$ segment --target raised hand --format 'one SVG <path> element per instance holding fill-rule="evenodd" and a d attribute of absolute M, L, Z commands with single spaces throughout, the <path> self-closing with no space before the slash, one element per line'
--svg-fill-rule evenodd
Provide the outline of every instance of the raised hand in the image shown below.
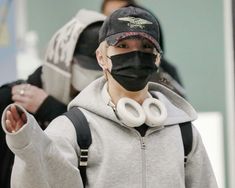
<path fill-rule="evenodd" d="M 8 110 L 6 112 L 6 121 L 5 119 L 6 126 L 6 130 L 11 133 L 17 132 L 23 125 L 27 122 L 26 115 L 21 109 L 16 106 L 17 105 L 12 104 Z"/>
<path fill-rule="evenodd" d="M 12 88 L 12 100 L 16 103 L 24 107 L 28 112 L 35 113 L 41 105 L 48 95 L 44 90 L 35 86 L 28 84 L 19 84 L 21 85 L 17 85 Z"/>

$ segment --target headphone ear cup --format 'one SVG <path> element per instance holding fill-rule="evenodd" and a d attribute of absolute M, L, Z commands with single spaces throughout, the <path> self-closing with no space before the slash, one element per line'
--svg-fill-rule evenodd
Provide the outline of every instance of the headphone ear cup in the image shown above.
<path fill-rule="evenodd" d="M 119 100 L 116 107 L 116 113 L 120 120 L 127 126 L 132 127 L 136 127 L 140 126 L 145 123 L 146 117 L 141 105 L 135 101 L 129 98 L 125 97 Z"/>
<path fill-rule="evenodd" d="M 154 98 L 148 98 L 143 102 L 142 107 L 146 115 L 146 120 L 145 122 L 148 126 L 153 127 L 159 126 L 163 125 L 163 124 L 167 117 L 167 110 L 164 104 L 160 101 Z"/>

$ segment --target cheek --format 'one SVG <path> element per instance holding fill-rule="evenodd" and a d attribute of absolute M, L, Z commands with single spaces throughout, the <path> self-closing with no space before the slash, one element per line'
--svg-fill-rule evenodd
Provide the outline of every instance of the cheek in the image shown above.
<path fill-rule="evenodd" d="M 101 67 L 104 71 L 105 70 L 111 71 L 112 65 L 112 63 L 110 59 L 108 58 L 103 58 L 102 61 Z"/>
<path fill-rule="evenodd" d="M 159 67 L 161 60 L 160 62 L 160 58 L 157 58 L 155 62 L 155 64 Z"/>
<path fill-rule="evenodd" d="M 110 59 L 108 59 L 107 64 L 107 69 L 110 73 L 112 68 L 112 63 Z"/>

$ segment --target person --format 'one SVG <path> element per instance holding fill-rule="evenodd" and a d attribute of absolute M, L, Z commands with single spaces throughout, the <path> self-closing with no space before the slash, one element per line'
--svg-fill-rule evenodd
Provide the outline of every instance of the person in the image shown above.
<path fill-rule="evenodd" d="M 87 85 L 96 78 L 102 75 L 102 71 L 97 62 L 95 55 L 95 51 L 98 46 L 98 33 L 105 16 L 99 13 L 92 11 L 83 9 L 78 11 L 77 15 L 74 17 L 54 34 L 49 43 L 45 56 L 45 60 L 43 66 L 39 67 L 33 74 L 29 76 L 27 80 L 20 80 L 4 85 L 0 87 L 0 111 L 1 115 L 6 106 L 14 102 L 21 105 L 29 112 L 33 115 L 43 130 L 47 127 L 50 121 L 67 111 L 67 105 L 69 101 Z M 10 185 L 11 170 L 14 160 L 14 156 L 7 146 L 5 139 L 5 134 L 1 128 L 0 131 L 0 187 L 8 188 Z"/>
<path fill-rule="evenodd" d="M 183 97 L 186 97 L 186 92 L 184 88 L 182 80 L 178 70 L 176 66 L 167 60 L 164 54 L 161 54 L 164 56 L 161 58 L 161 62 L 162 61 L 158 70 L 158 72 L 154 73 L 151 79 L 151 81 L 160 83 L 164 85 Z M 141 8 L 143 8 L 147 11 L 154 15 L 153 13 L 148 10 L 144 7 L 140 5 L 134 0 L 103 0 L 100 9 L 101 12 L 107 16 L 111 14 L 114 11 L 122 7 L 133 6 Z M 163 51 L 164 51 L 164 44 L 163 33 L 161 28 L 159 24 L 160 32 L 160 39 L 159 43 Z"/>
<path fill-rule="evenodd" d="M 128 6 L 137 6 L 137 2 L 134 0 L 103 0 L 101 4 L 100 10 L 104 15 L 109 16 L 111 13 L 120 8 Z"/>
<path fill-rule="evenodd" d="M 85 187 L 94 188 L 101 188 L 110 187 L 114 188 L 145 187 L 156 187 L 167 188 L 171 187 L 188 188 L 214 188 L 218 187 L 205 149 L 199 133 L 196 128 L 192 125 L 193 137 L 192 149 L 185 165 L 183 146 L 179 123 L 191 121 L 197 118 L 197 113 L 187 101 L 163 85 L 149 81 L 152 73 L 159 68 L 161 49 L 159 43 L 159 27 L 158 22 L 153 15 L 143 9 L 135 7 L 125 7 L 117 10 L 106 18 L 100 30 L 99 39 L 100 43 L 96 53 L 97 60 L 103 71 L 104 76 L 92 82 L 75 97 L 69 104 L 68 108 L 79 108 L 87 118 L 92 136 L 92 143 L 88 151 L 87 182 Z M 7 135 L 6 139 L 9 147 L 17 156 L 14 164 L 12 178 L 12 188 L 24 187 L 45 188 L 54 187 L 58 188 L 71 187 L 84 187 L 79 170 L 77 167 L 80 160 L 80 149 L 77 143 L 75 129 L 71 121 L 64 115 L 58 117 L 53 120 L 44 132 L 40 129 L 32 115 L 19 105 L 13 104 L 5 109 L 2 118 L 2 126 Z"/>

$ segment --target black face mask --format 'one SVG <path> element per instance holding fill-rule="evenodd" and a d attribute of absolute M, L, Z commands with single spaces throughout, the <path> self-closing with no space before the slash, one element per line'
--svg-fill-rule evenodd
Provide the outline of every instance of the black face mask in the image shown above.
<path fill-rule="evenodd" d="M 130 91 L 138 91 L 143 89 L 147 84 L 150 79 L 151 75 L 158 69 L 156 65 L 155 64 L 156 59 L 156 55 L 139 51 L 133 51 L 127 53 L 115 55 L 110 57 L 110 58 L 112 62 L 112 67 L 111 74 L 115 80 L 127 90 Z"/>

